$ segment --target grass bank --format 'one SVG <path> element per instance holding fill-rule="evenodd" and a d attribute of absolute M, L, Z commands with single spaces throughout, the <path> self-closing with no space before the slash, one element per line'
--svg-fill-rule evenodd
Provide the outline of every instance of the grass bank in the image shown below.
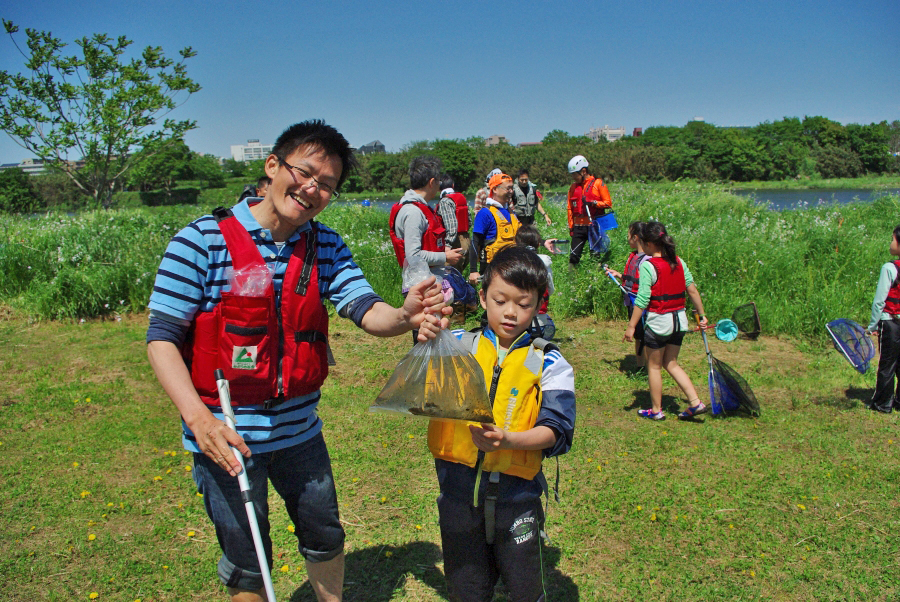
<path fill-rule="evenodd" d="M 676 182 L 661 184 L 619 183 L 610 186 L 620 227 L 610 232 L 613 242 L 610 252 L 600 260 L 620 269 L 628 253 L 624 232 L 630 221 L 654 219 L 664 222 L 677 242 L 679 254 L 688 262 L 712 318 L 728 317 L 736 306 L 749 301 L 757 302 L 765 332 L 822 338 L 826 321 L 842 316 L 865 323 L 880 266 L 887 258 L 888 242 L 900 208 L 897 196 L 886 196 L 874 202 L 781 212 L 770 211 L 731 194 L 721 185 Z M 201 198 L 201 205 L 112 210 L 27 218 L 0 216 L 0 270 L 6 276 L 0 283 L 0 301 L 36 318 L 87 318 L 143 310 L 149 298 L 153 277 L 168 240 L 191 219 L 226 201 L 219 190 Z M 321 216 L 321 221 L 341 232 L 376 291 L 393 304 L 399 303 L 399 273 L 387 235 L 387 212 L 353 202 L 332 204 Z M 585 261 L 576 272 L 570 272 L 565 257 L 553 258 L 558 292 L 551 305 L 560 317 L 591 316 L 600 319 L 618 319 L 624 316 L 619 295 L 594 261 Z M 568 238 L 563 204 L 551 201 L 547 207 L 555 225 L 541 230 L 546 237 Z"/>
<path fill-rule="evenodd" d="M 833 350 L 784 337 L 713 344 L 713 352 L 745 375 L 762 404 L 762 417 L 654 422 L 638 420 L 635 410 L 649 405 L 645 378 L 630 374 L 629 345 L 620 342 L 624 323 L 583 318 L 558 320 L 562 351 L 575 367 L 578 409 L 574 449 L 560 460 L 562 503 L 550 505 L 547 528 L 551 541 L 544 554 L 549 600 L 893 600 L 900 595 L 897 482 L 899 416 L 868 412 L 860 402 L 870 395 L 875 375 L 859 376 Z M 191 480 L 191 458 L 181 450 L 177 412 L 159 388 L 146 362 L 144 314 L 125 315 L 122 321 L 34 323 L 6 314 L 0 320 L 0 365 L 8 377 L 0 381 L 0 510 L 0 577 L 8 600 L 109 600 L 224 600 L 215 572 L 218 551 L 215 535 Z M 332 337 L 337 363 L 325 386 L 320 411 L 331 452 L 347 540 L 347 601 L 445 600 L 433 468 L 425 442 L 426 422 L 365 411 L 408 347 L 408 337 L 383 340 L 367 336 L 345 320 L 333 320 Z M 286 513 L 273 493 L 270 498 L 275 558 L 274 582 L 279 600 L 313 600 Z M 687 338 L 681 360 L 700 389 L 705 381 L 706 364 L 699 338 Z M 668 413 L 685 407 L 673 382 L 665 380 L 663 406 Z M 545 464 L 551 480 L 556 466 Z"/>

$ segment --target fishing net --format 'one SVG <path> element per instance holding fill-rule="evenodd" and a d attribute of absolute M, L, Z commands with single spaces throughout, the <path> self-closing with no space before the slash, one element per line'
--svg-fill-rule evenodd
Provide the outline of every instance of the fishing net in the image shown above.
<path fill-rule="evenodd" d="M 838 319 L 826 324 L 826 329 L 831 337 L 834 346 L 849 362 L 854 368 L 862 374 L 866 374 L 870 362 L 874 357 L 875 351 L 873 343 L 859 324 L 851 320 L 845 319 Z"/>
<path fill-rule="evenodd" d="M 761 413 L 759 404 L 752 390 L 746 380 L 742 377 L 732 368 L 722 361 L 712 357 L 712 370 L 710 374 L 710 394 L 713 414 L 721 414 L 727 412 L 743 412 L 755 417 L 759 417 Z"/>
<path fill-rule="evenodd" d="M 749 339 L 756 339 L 761 331 L 761 326 L 758 312 L 754 302 L 750 302 L 735 309 L 732 315 L 731 320 L 737 324 L 738 330 L 746 335 Z"/>

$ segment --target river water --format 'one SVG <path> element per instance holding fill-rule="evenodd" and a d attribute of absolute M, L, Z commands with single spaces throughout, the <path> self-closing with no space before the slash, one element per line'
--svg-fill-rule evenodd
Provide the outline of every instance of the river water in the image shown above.
<path fill-rule="evenodd" d="M 822 206 L 845 204 L 852 202 L 870 202 L 878 198 L 888 195 L 896 196 L 900 195 L 900 188 L 875 190 L 869 189 L 823 189 L 773 190 L 733 189 L 732 193 L 739 196 L 749 197 L 759 204 L 767 205 L 772 210 L 798 209 Z"/>

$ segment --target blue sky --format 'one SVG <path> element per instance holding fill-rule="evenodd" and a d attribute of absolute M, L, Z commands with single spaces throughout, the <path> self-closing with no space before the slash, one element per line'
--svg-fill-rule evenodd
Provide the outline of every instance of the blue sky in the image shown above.
<path fill-rule="evenodd" d="M 696 116 L 718 125 L 752 125 L 789 116 L 822 115 L 845 124 L 900 120 L 900 4 L 895 0 L 742 2 L 732 1 L 506 2 L 301 2 L 285 3 L 156 1 L 75 3 L 55 1 L 9 3 L 0 14 L 20 26 L 19 43 L 23 44 L 25 27 L 47 30 L 67 42 L 94 33 L 129 36 L 136 52 L 148 45 L 161 45 L 171 56 L 188 44 L 199 54 L 188 62 L 188 73 L 204 88 L 179 108 L 173 117 L 197 120 L 198 128 L 185 137 L 192 150 L 228 157 L 231 145 L 255 139 L 271 143 L 287 125 L 308 118 L 322 118 L 339 129 L 355 147 L 379 138 L 391 151 L 417 140 L 502 134 L 514 143 L 537 141 L 554 128 L 580 135 L 593 126 L 649 127 L 655 125 L 683 125 Z M 22 71 L 24 62 L 7 36 L 0 37 L 0 70 Z M 4 134 L 0 140 L 0 162 L 15 162 L 28 155 Z"/>

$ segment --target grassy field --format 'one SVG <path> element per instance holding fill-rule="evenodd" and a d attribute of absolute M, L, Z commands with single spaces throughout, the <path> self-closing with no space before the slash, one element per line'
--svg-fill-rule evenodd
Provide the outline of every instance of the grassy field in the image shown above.
<path fill-rule="evenodd" d="M 764 336 L 759 341 L 711 342 L 715 354 L 744 374 L 762 405 L 762 417 L 653 422 L 638 420 L 636 409 L 650 405 L 645 378 L 631 373 L 630 345 L 620 342 L 624 324 L 585 317 L 558 320 L 561 349 L 576 369 L 578 416 L 574 449 L 560 460 L 562 502 L 550 504 L 547 527 L 552 543 L 544 550 L 549 600 L 893 600 L 900 596 L 898 522 L 898 415 L 879 415 L 863 407 L 874 385 L 874 374 L 858 375 L 834 350 L 806 339 Z M 0 317 L 0 363 L 7 377 L 0 382 L 0 484 L 6 493 L 0 502 L 0 581 L 7 600 L 120 600 L 124 601 L 221 600 L 225 595 L 215 576 L 217 541 L 191 480 L 191 459 L 181 450 L 177 414 L 153 378 L 144 351 L 145 314 L 124 314 L 121 320 L 37 322 L 7 312 Z M 425 421 L 366 412 L 408 345 L 408 336 L 385 341 L 369 337 L 345 320 L 334 319 L 332 340 L 338 363 L 324 388 L 320 411 L 332 456 L 347 539 L 346 600 L 445 600 L 435 498 L 437 486 L 425 441 Z M 274 581 L 279 600 L 313 600 L 286 514 L 273 495 Z M 699 388 L 705 390 L 706 363 L 700 339 L 691 334 L 685 342 L 681 360 Z M 673 381 L 665 380 L 664 408 L 671 413 L 685 406 Z M 551 480 L 556 466 L 544 465 Z"/>

